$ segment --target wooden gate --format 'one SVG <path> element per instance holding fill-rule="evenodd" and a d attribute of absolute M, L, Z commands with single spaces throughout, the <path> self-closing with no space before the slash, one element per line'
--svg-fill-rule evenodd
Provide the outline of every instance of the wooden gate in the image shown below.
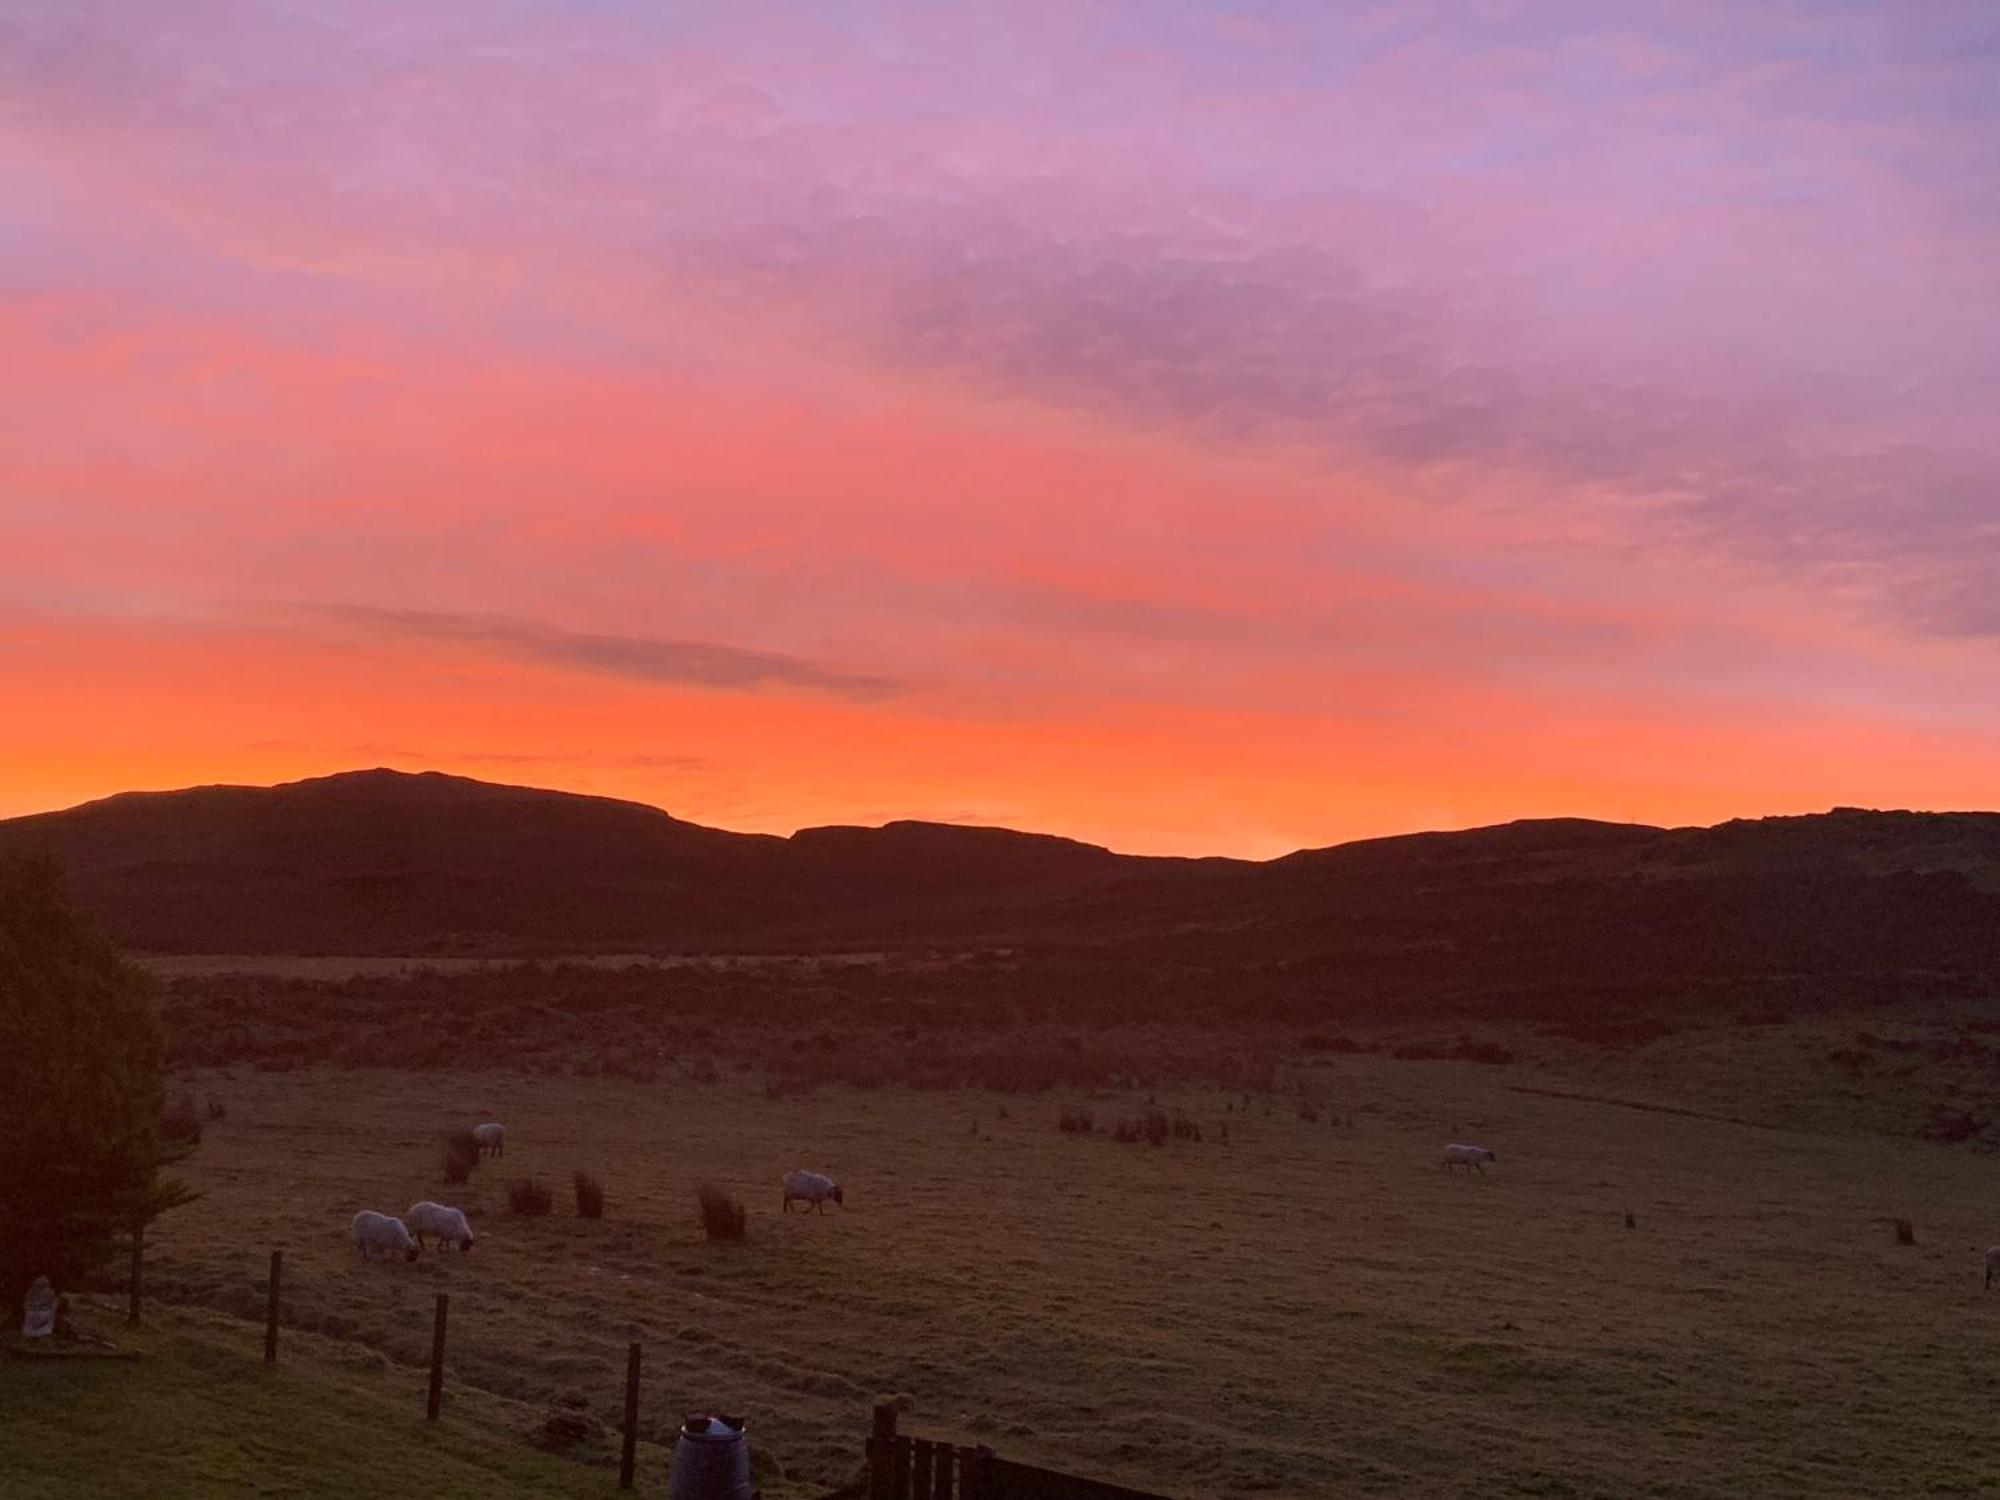
<path fill-rule="evenodd" d="M 990 1448 L 931 1441 L 898 1434 L 895 1408 L 877 1405 L 867 1447 L 868 1465 L 866 1500 L 1165 1500 L 1160 1496 L 1094 1480 L 1068 1475 L 1000 1458 Z"/>

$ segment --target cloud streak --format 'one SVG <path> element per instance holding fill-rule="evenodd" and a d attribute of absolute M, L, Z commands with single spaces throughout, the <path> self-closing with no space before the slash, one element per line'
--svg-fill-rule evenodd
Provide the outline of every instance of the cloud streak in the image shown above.
<path fill-rule="evenodd" d="M 709 642 L 655 639 L 572 631 L 539 622 L 498 615 L 473 615 L 346 604 L 300 605 L 294 613 L 308 620 L 346 628 L 364 635 L 462 647 L 536 665 L 638 681 L 737 691 L 801 689 L 858 701 L 877 700 L 902 691 L 901 685 L 884 678 L 834 671 L 798 657 Z"/>

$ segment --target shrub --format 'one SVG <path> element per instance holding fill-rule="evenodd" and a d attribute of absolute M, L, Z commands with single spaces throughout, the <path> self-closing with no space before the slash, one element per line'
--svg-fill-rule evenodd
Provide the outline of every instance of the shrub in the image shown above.
<path fill-rule="evenodd" d="M 519 1179 L 507 1184 L 507 1196 L 511 1211 L 521 1216 L 542 1216 L 548 1214 L 552 1208 L 553 1196 L 551 1191 L 530 1179 Z"/>
<path fill-rule="evenodd" d="M 1894 1219 L 1895 1240 L 1898 1245 L 1915 1245 L 1913 1225 L 1910 1220 L 1903 1218 Z"/>
<path fill-rule="evenodd" d="M 1318 1107 L 1309 1099 L 1301 1098 L 1298 1103 L 1298 1115 L 1300 1119 L 1308 1123 L 1318 1124 L 1321 1118 L 1321 1113 Z"/>
<path fill-rule="evenodd" d="M 469 1128 L 445 1134 L 441 1142 L 441 1165 L 444 1178 L 449 1183 L 465 1183 L 480 1159 L 478 1146 Z"/>
<path fill-rule="evenodd" d="M 1199 1125 L 1185 1114 L 1177 1112 L 1172 1122 L 1172 1133 L 1175 1139 L 1189 1140 L 1200 1143 L 1202 1135 Z"/>
<path fill-rule="evenodd" d="M 573 1181 L 577 1215 L 581 1218 L 595 1220 L 603 1218 L 604 1198 L 602 1185 L 595 1177 L 581 1170 L 574 1172 Z"/>
<path fill-rule="evenodd" d="M 1164 1144 L 1170 1132 L 1170 1122 L 1164 1111 L 1154 1108 L 1148 1110 L 1144 1118 L 1144 1135 L 1149 1144 L 1156 1146 Z"/>
<path fill-rule="evenodd" d="M 1125 1144 L 1134 1144 L 1142 1138 L 1142 1127 L 1139 1121 L 1128 1119 L 1120 1119 L 1115 1128 L 1113 1138 L 1116 1143 Z"/>
<path fill-rule="evenodd" d="M 707 1239 L 736 1242 L 745 1239 L 746 1215 L 743 1205 L 715 1183 L 703 1183 L 698 1190 L 699 1212 Z"/>
<path fill-rule="evenodd" d="M 162 1112 L 157 1129 L 158 1136 L 162 1141 L 179 1146 L 198 1145 L 202 1137 L 203 1125 L 192 1093 L 183 1093 L 175 1098 Z"/>
<path fill-rule="evenodd" d="M 1060 1115 L 1059 1128 L 1062 1133 L 1087 1135 L 1094 1133 L 1094 1116 L 1091 1111 L 1082 1109 L 1071 1111 L 1066 1109 Z"/>
<path fill-rule="evenodd" d="M 225 1120 L 227 1112 L 226 1108 L 220 1100 L 211 1097 L 208 1101 L 206 1108 L 206 1117 L 211 1122 Z"/>

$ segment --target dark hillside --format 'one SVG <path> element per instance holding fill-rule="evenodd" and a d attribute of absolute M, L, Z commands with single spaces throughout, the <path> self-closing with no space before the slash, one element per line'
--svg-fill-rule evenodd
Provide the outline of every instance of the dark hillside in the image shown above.
<path fill-rule="evenodd" d="M 1574 1016 L 1713 1006 L 1753 1011 L 1915 997 L 1976 1001 L 2000 996 L 2000 815 L 1856 811 L 1672 829 L 1561 819 L 1362 841 L 1266 861 L 1137 858 L 1068 840 L 1007 830 L 913 823 L 808 829 L 785 839 L 707 829 L 637 804 L 425 774 L 367 771 L 270 788 L 217 787 L 116 797 L 67 811 L 0 823 L 0 850 L 53 847 L 117 937 L 141 949 L 171 952 L 400 954 L 1011 949 L 1031 958 L 1044 994 L 1067 1008 L 1309 1016 L 1372 1010 Z"/>

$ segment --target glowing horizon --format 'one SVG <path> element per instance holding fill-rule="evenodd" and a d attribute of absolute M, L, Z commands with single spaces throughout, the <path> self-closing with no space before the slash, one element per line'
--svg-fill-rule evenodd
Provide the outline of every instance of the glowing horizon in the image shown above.
<path fill-rule="evenodd" d="M 683 15 L 608 0 L 192 5 L 172 14 L 28 1 L 0 12 L 0 817 L 136 789 L 285 781 L 384 762 L 632 799 L 700 823 L 761 832 L 909 817 L 997 824 L 1149 853 L 1266 855 L 1385 833 L 1560 815 L 1675 825 L 1842 806 L 2000 806 L 2000 17 L 1977 5 L 1657 3 L 1616 19 L 1586 5 L 743 5 Z"/>

